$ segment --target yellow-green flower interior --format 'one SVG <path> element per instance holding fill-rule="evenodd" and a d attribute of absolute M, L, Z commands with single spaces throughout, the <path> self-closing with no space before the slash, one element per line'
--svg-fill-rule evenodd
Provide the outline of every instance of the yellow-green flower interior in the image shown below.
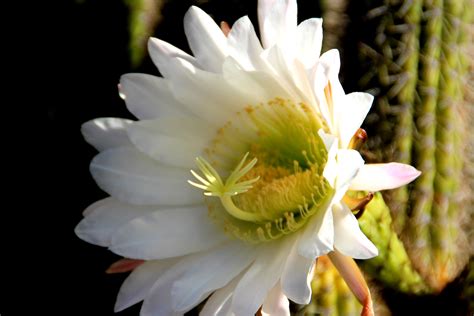
<path fill-rule="evenodd" d="M 281 99 L 275 99 L 267 103 L 247 107 L 219 130 L 211 146 L 206 151 L 209 162 L 224 179 L 233 172 L 246 152 L 250 159 L 256 158 L 257 162 L 238 182 L 247 181 L 253 185 L 247 192 L 232 192 L 231 188 L 227 188 L 226 198 L 216 198 L 216 193 L 206 199 L 209 209 L 209 215 L 230 234 L 240 239 L 251 242 L 269 241 L 294 232 L 304 226 L 313 215 L 326 210 L 328 202 L 333 194 L 333 189 L 322 175 L 327 159 L 328 154 L 324 144 L 318 134 L 319 129 L 327 130 L 319 116 L 305 104 L 297 104 Z M 226 210 L 229 203 L 243 212 L 252 214 L 244 221 Z"/>

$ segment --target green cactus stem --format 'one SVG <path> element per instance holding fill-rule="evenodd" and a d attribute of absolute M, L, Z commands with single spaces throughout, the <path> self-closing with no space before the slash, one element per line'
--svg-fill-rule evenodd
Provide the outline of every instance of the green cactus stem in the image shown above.
<path fill-rule="evenodd" d="M 361 228 L 368 238 L 373 241 L 379 250 L 379 255 L 374 258 L 360 262 L 360 264 L 368 274 L 372 277 L 382 281 L 385 285 L 403 292 L 417 294 L 428 293 L 430 290 L 416 270 L 415 270 L 402 242 L 398 237 L 392 226 L 392 222 L 389 208 L 385 203 L 381 194 L 377 192 L 372 200 L 366 207 L 365 212 L 359 220 Z"/>
<path fill-rule="evenodd" d="M 468 261 L 467 240 L 462 225 L 465 218 L 465 209 L 460 207 L 459 198 L 460 186 L 463 164 L 463 138 L 462 125 L 463 120 L 460 114 L 460 108 L 463 98 L 462 74 L 466 72 L 462 62 L 464 31 L 461 18 L 464 10 L 468 10 L 461 1 L 452 0 L 442 3 L 443 17 L 441 61 L 441 75 L 439 85 L 439 92 L 436 116 L 436 149 L 434 159 L 436 163 L 436 174 L 434 180 L 434 198 L 431 213 L 431 220 L 423 225 L 429 229 L 429 236 L 419 236 L 412 245 L 410 252 L 418 269 L 433 288 L 439 290 L 443 289 L 445 285 L 456 277 Z M 424 253 L 420 246 L 425 243 L 424 249 L 429 249 L 430 253 Z M 412 227 L 411 232 L 420 232 L 416 227 Z M 419 195 L 414 196 L 415 201 L 419 199 Z"/>
<path fill-rule="evenodd" d="M 129 46 L 131 62 L 133 67 L 138 67 L 146 54 L 147 42 L 149 37 L 153 35 L 156 26 L 159 22 L 161 18 L 161 9 L 165 2 L 161 0 L 125 0 L 125 3 L 128 5 L 130 14 L 129 17 L 129 23 L 130 37 Z"/>

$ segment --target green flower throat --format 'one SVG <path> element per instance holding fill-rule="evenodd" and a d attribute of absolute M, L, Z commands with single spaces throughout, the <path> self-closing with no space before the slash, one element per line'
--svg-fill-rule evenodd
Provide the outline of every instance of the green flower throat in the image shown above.
<path fill-rule="evenodd" d="M 248 107 L 218 131 L 217 136 L 213 141 L 211 147 L 206 150 L 207 159 L 200 157 L 195 160 L 203 176 L 191 171 L 198 182 L 188 182 L 205 191 L 210 216 L 231 235 L 249 242 L 259 242 L 273 240 L 296 231 L 305 225 L 312 216 L 319 212 L 324 212 L 333 194 L 333 190 L 322 174 L 327 160 L 328 153 L 324 144 L 317 131 L 327 129 L 318 115 L 310 108 L 304 104 L 295 104 L 287 100 L 276 99 L 267 103 Z"/>

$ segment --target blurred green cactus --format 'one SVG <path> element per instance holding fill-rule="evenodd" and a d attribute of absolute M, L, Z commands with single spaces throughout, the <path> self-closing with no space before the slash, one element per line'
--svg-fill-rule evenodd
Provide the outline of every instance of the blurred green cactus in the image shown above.
<path fill-rule="evenodd" d="M 384 201 L 380 193 L 375 195 L 371 202 L 367 205 L 364 213 L 359 222 L 363 231 L 375 244 L 379 250 L 379 255 L 372 259 L 360 262 L 360 264 L 369 275 L 382 281 L 385 285 L 398 290 L 402 292 L 419 294 L 429 292 L 429 289 L 423 280 L 414 268 L 402 242 L 392 228 L 392 224 L 390 212 Z"/>
<path fill-rule="evenodd" d="M 130 58 L 133 68 L 139 66 L 146 54 L 147 44 L 148 38 L 153 35 L 154 30 L 161 18 L 161 8 L 165 3 L 161 0 L 125 0 L 125 2 L 129 8 L 129 28 L 130 40 L 129 42 Z"/>

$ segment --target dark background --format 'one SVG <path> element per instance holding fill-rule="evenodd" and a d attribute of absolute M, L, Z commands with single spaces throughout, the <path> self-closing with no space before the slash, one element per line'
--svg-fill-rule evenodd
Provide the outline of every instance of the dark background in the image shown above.
<path fill-rule="evenodd" d="M 82 217 L 81 213 L 88 205 L 106 196 L 95 184 L 89 173 L 89 162 L 97 152 L 84 141 L 80 133 L 81 124 L 96 117 L 120 117 L 131 118 L 117 92 L 117 85 L 122 74 L 132 72 L 159 74 L 147 56 L 139 68 L 132 68 L 128 46 L 129 36 L 128 25 L 129 11 L 123 2 L 115 0 L 67 0 L 59 2 L 44 15 L 46 30 L 36 32 L 33 25 L 31 32 L 45 37 L 38 45 L 35 50 L 46 51 L 47 58 L 35 60 L 42 66 L 42 72 L 33 76 L 38 85 L 47 92 L 44 97 L 34 95 L 35 103 L 44 105 L 45 115 L 39 123 L 46 126 L 46 138 L 41 137 L 35 155 L 46 157 L 46 161 L 33 166 L 41 172 L 34 181 L 34 191 L 41 192 L 40 202 L 28 200 L 26 195 L 21 194 L 19 202 L 24 203 L 33 216 L 28 221 L 32 228 L 13 227 L 16 236 L 27 235 L 28 242 L 8 247 L 8 255 L 2 255 L 0 310 L 1 316 L 46 314 L 51 315 L 112 315 L 116 295 L 126 275 L 106 275 L 105 271 L 109 265 L 120 258 L 105 249 L 84 242 L 74 235 L 74 228 Z M 181 20 L 190 5 L 197 4 L 213 16 L 216 21 L 224 20 L 231 23 L 241 16 L 248 14 L 256 26 L 256 1 L 203 1 L 178 0 L 168 1 L 162 12 L 163 18 L 154 35 L 188 51 Z M 395 315 L 448 315 L 451 306 L 442 298 L 411 299 L 388 291 L 385 297 Z M 321 15 L 316 1 L 303 1 L 299 0 L 299 20 Z M 139 305 L 128 309 L 117 315 L 139 315 Z M 23 220 L 23 213 L 16 213 L 14 225 Z M 446 295 L 450 298 L 460 293 L 448 291 Z M 9 239 L 4 237 L 4 243 L 9 245 Z"/>

